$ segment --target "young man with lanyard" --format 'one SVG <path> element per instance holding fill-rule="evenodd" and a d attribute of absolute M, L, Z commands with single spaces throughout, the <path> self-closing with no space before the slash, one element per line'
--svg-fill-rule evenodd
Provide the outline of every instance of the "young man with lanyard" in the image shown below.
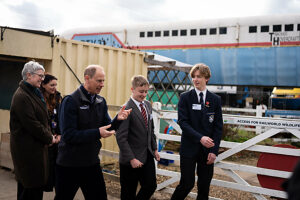
<path fill-rule="evenodd" d="M 195 167 L 197 172 L 198 180 L 197 184 L 198 190 L 197 200 L 201 200 L 208 199 L 210 183 L 213 175 L 214 162 L 218 153 L 222 132 L 223 122 L 222 118 L 221 101 L 220 97 L 208 91 L 206 88 L 207 83 L 211 75 L 209 67 L 204 64 L 197 64 L 191 69 L 190 73 L 195 89 L 182 93 L 178 105 L 178 123 L 182 130 L 180 153 L 180 161 L 181 177 L 180 182 L 172 196 L 171 200 L 183 200 L 189 193 L 194 186 L 195 180 Z"/>

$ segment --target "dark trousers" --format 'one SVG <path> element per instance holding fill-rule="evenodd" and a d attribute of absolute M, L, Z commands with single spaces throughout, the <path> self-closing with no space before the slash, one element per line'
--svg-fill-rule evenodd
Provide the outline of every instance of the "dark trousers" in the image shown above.
<path fill-rule="evenodd" d="M 44 187 L 44 191 L 47 192 L 51 192 L 55 186 L 55 169 L 57 154 L 57 144 L 53 144 L 52 146 L 48 147 L 48 157 L 49 173 L 47 182 L 45 186 Z"/>
<path fill-rule="evenodd" d="M 107 200 L 107 196 L 106 191 L 105 184 L 100 163 L 92 166 L 86 167 L 65 167 L 56 165 L 56 183 L 55 187 L 56 193 L 55 200 L 73 200 L 75 195 L 79 188 L 81 188 L 83 194 L 86 200 Z"/>
<path fill-rule="evenodd" d="M 207 160 L 207 155 L 203 153 L 202 153 L 196 158 L 192 158 L 180 157 L 180 161 L 181 177 L 179 185 L 176 187 L 175 191 L 172 196 L 171 200 L 183 200 L 187 196 L 194 186 L 195 180 L 195 173 L 196 163 L 197 165 L 197 174 L 198 178 L 197 185 L 198 191 L 197 200 L 206 200 L 208 199 L 210 183 L 212 179 L 213 173 L 213 169 L 214 165 L 213 164 L 209 165 L 206 164 Z"/>
<path fill-rule="evenodd" d="M 18 182 L 17 189 L 17 200 L 42 200 L 43 198 L 43 187 L 33 188 L 24 188 L 22 184 Z"/>
<path fill-rule="evenodd" d="M 121 195 L 121 200 L 145 200 L 150 199 L 150 198 L 155 191 L 155 190 L 157 186 L 156 181 L 156 177 L 155 166 L 153 156 L 149 153 L 148 152 L 147 160 L 141 168 L 132 168 L 131 165 L 126 165 L 120 164 L 120 173 Z M 141 187 L 137 195 L 136 193 L 138 182 L 139 182 Z"/>

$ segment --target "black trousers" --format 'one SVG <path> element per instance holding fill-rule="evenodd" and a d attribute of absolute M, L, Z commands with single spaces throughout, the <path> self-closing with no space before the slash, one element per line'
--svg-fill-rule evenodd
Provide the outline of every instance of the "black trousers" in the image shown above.
<path fill-rule="evenodd" d="M 24 188 L 22 184 L 18 182 L 17 189 L 17 200 L 42 200 L 43 198 L 43 187 L 33 188 Z"/>
<path fill-rule="evenodd" d="M 156 174 L 154 161 L 153 156 L 149 153 L 148 152 L 147 159 L 147 160 L 141 168 L 132 168 L 131 165 L 126 165 L 120 164 L 120 173 L 121 195 L 121 200 L 145 200 L 150 199 L 153 193 L 154 193 L 157 186 L 156 181 Z M 138 182 L 139 182 L 141 187 L 138 193 L 139 194 L 136 194 Z"/>
<path fill-rule="evenodd" d="M 49 174 L 48 179 L 46 184 L 44 188 L 44 191 L 47 192 L 51 192 L 55 186 L 55 169 L 58 147 L 58 145 L 56 144 L 51 145 L 53 146 L 48 147 L 48 156 Z"/>
<path fill-rule="evenodd" d="M 192 158 L 180 157 L 180 161 L 181 177 L 179 185 L 176 188 L 173 194 L 171 199 L 174 200 L 183 200 L 187 196 L 194 186 L 195 180 L 195 175 L 196 163 L 197 165 L 197 174 L 198 178 L 197 185 L 198 191 L 197 200 L 208 200 L 209 193 L 209 189 L 213 174 L 213 170 L 214 166 L 213 164 L 209 165 L 206 164 L 207 160 L 207 154 L 202 153 L 196 158 Z"/>
<path fill-rule="evenodd" d="M 75 195 L 79 188 L 81 188 L 83 194 L 86 200 L 107 200 L 107 196 L 106 191 L 105 184 L 100 163 L 92 166 L 86 167 L 65 167 L 56 165 L 56 178 L 55 182 L 56 182 L 55 188 L 56 192 L 55 200 L 73 200 Z"/>

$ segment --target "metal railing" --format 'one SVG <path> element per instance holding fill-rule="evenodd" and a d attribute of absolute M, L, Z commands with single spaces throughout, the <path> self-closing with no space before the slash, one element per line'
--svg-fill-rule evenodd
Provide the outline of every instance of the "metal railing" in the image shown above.
<path fill-rule="evenodd" d="M 224 181 L 222 180 L 213 179 L 211 184 L 217 186 L 249 192 L 257 199 L 267 199 L 262 195 L 266 195 L 281 198 L 287 198 L 286 193 L 282 191 L 255 186 L 251 185 L 237 174 L 236 171 L 240 171 L 257 174 L 282 178 L 288 178 L 291 174 L 290 172 L 268 169 L 245 165 L 230 163 L 223 161 L 227 158 L 244 150 L 259 152 L 265 152 L 274 154 L 295 156 L 300 157 L 300 149 L 288 149 L 276 147 L 257 145 L 256 144 L 281 132 L 289 132 L 298 138 L 300 138 L 300 124 L 299 120 L 285 119 L 276 119 L 263 117 L 249 116 L 240 116 L 223 114 L 223 118 L 224 124 L 249 125 L 257 127 L 260 126 L 269 127 L 270 129 L 242 143 L 221 141 L 220 147 L 227 148 L 229 149 L 222 153 L 220 153 L 215 162 L 215 167 L 221 168 L 226 174 L 232 178 L 235 182 Z M 181 130 L 178 124 L 173 120 L 177 118 L 177 111 L 168 111 L 160 110 L 160 103 L 154 103 L 153 107 L 156 111 L 153 113 L 153 117 L 155 125 L 155 133 L 158 140 L 164 140 L 181 142 L 181 135 L 168 135 L 159 132 L 160 120 L 164 120 L 170 125 L 179 133 L 181 134 Z M 163 169 L 157 168 L 157 174 L 170 177 L 169 179 L 159 184 L 157 189 L 172 193 L 175 189 L 168 187 L 168 186 L 180 180 L 180 173 Z M 160 152 L 161 158 L 173 160 L 178 160 L 180 159 L 179 155 L 164 153 Z M 188 194 L 193 197 L 197 197 L 195 193 Z M 210 197 L 210 199 L 215 199 L 217 198 Z"/>

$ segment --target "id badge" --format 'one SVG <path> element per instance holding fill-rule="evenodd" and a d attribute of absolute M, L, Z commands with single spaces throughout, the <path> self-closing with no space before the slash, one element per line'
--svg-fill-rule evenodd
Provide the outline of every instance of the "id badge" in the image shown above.
<path fill-rule="evenodd" d="M 195 110 L 201 110 L 202 109 L 201 104 L 192 104 L 192 109 Z"/>

